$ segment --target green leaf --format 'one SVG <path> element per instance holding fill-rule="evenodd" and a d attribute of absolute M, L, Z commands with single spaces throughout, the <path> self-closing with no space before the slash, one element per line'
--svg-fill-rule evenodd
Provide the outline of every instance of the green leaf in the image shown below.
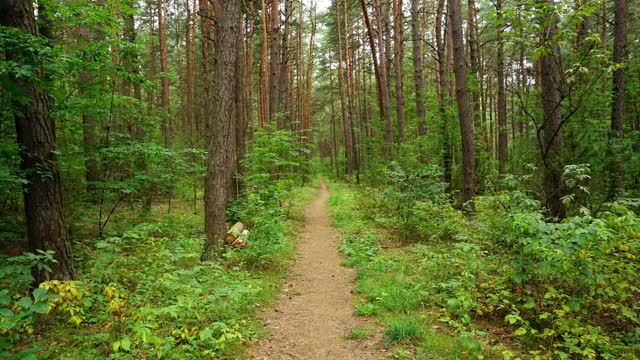
<path fill-rule="evenodd" d="M 127 336 L 120 341 L 120 345 L 125 351 L 129 351 L 131 347 L 132 344 L 130 339 Z"/>
<path fill-rule="evenodd" d="M 527 309 L 531 309 L 537 306 L 534 300 L 532 299 L 530 299 L 522 306 Z"/>
<path fill-rule="evenodd" d="M 27 297 L 23 297 L 16 303 L 21 307 L 26 309 L 28 308 L 32 305 L 32 301 L 31 298 Z"/>
<path fill-rule="evenodd" d="M 15 314 L 9 309 L 5 308 L 1 308 L 0 311 L 0 316 L 9 318 L 13 316 Z"/>
<path fill-rule="evenodd" d="M 527 333 L 527 329 L 523 327 L 518 328 L 515 332 L 516 337 L 517 336 L 521 336 L 526 334 Z"/>
<path fill-rule="evenodd" d="M 43 301 L 33 304 L 30 308 L 31 310 L 37 313 L 41 314 L 45 314 L 48 312 L 49 308 L 49 306 L 47 302 L 41 302 Z"/>
<path fill-rule="evenodd" d="M 47 294 L 47 290 L 43 288 L 37 288 L 37 289 L 33 291 L 33 295 L 34 299 L 38 300 L 41 299 L 45 299 Z"/>
<path fill-rule="evenodd" d="M 9 305 L 11 301 L 11 299 L 9 295 L 8 294 L 8 290 L 2 290 L 4 291 L 0 291 L 0 305 Z"/>
<path fill-rule="evenodd" d="M 201 341 L 205 341 L 211 339 L 213 334 L 213 330 L 210 328 L 206 328 L 199 332 L 199 337 Z"/>

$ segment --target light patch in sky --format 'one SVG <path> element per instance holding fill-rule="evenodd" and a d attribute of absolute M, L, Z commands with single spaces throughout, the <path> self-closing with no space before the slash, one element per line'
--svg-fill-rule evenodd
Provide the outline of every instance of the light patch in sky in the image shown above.
<path fill-rule="evenodd" d="M 317 5 L 317 11 L 320 12 L 326 10 L 331 4 L 331 0 L 314 0 L 314 1 Z M 304 0 L 304 1 L 306 5 L 310 5 L 312 0 Z"/>

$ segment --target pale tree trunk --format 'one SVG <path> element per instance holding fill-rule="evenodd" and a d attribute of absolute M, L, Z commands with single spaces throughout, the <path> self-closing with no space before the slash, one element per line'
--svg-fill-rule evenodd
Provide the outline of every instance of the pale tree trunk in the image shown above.
<path fill-rule="evenodd" d="M 393 126 L 391 116 L 390 83 L 389 80 L 389 60 L 388 43 L 384 41 L 385 23 L 383 19 L 383 6 L 380 0 L 374 0 L 374 4 L 376 16 L 377 28 L 377 35 L 379 55 L 379 79 L 380 83 L 379 88 L 381 92 L 381 108 L 382 120 L 384 125 L 383 148 L 383 157 L 389 161 L 392 157 L 393 133 Z"/>
<path fill-rule="evenodd" d="M 316 30 L 316 24 L 315 5 L 312 5 L 313 7 L 310 14 L 311 30 L 310 42 L 309 45 L 307 63 L 307 72 L 306 87 L 305 106 L 303 132 L 304 143 L 308 148 L 311 144 L 311 98 L 313 70 L 313 59 L 314 41 Z"/>
<path fill-rule="evenodd" d="M 406 138 L 405 130 L 404 107 L 403 76 L 403 67 L 402 69 L 404 55 L 403 36 L 403 19 L 404 17 L 402 12 L 403 0 L 393 0 L 394 35 L 394 60 L 395 76 L 396 98 L 396 113 L 399 144 L 402 144 Z"/>
<path fill-rule="evenodd" d="M 51 274 L 40 268 L 33 268 L 35 285 L 52 278 L 64 280 L 74 279 L 75 272 L 69 239 L 64 216 L 60 176 L 56 159 L 56 141 L 54 121 L 50 115 L 50 102 L 48 94 L 32 83 L 14 78 L 8 79 L 24 92 L 27 102 L 14 104 L 15 110 L 13 116 L 15 122 L 17 142 L 20 149 L 20 168 L 27 182 L 23 187 L 24 203 L 29 251 L 53 251 L 57 263 L 49 263 Z M 33 4 L 31 0 L 5 0 L 0 3 L 0 25 L 17 28 L 32 35 L 37 35 Z M 4 57 L 20 64 L 22 51 L 14 52 L 10 49 L 4 49 Z M 38 77 L 44 77 L 42 70 L 37 70 Z"/>
<path fill-rule="evenodd" d="M 208 151 L 207 172 L 205 183 L 205 229 L 207 237 L 202 258 L 204 260 L 209 260 L 223 251 L 226 228 L 225 214 L 228 198 L 227 190 L 232 179 L 233 175 L 228 169 L 232 168 L 234 162 L 237 113 L 239 107 L 236 103 L 238 64 L 240 47 L 238 45 L 241 23 L 241 0 L 214 0 L 213 5 L 217 20 L 214 45 L 211 93 L 211 100 L 206 102 L 209 119 L 207 130 L 207 147 Z"/>
<path fill-rule="evenodd" d="M 343 39 L 343 33 L 342 28 L 344 25 L 342 18 L 340 7 L 340 1 L 337 0 L 335 5 L 336 13 L 336 20 L 338 36 L 338 83 L 340 95 L 341 108 L 342 126 L 343 140 L 347 165 L 346 173 L 348 176 L 352 176 L 354 171 L 353 164 L 353 158 L 355 154 L 353 152 L 352 139 L 350 131 L 351 123 L 348 100 L 348 91 L 345 83 L 347 79 L 347 75 L 346 62 L 343 55 L 343 43 L 346 43 L 346 39 Z"/>
<path fill-rule="evenodd" d="M 613 62 L 617 67 L 613 73 L 611 129 L 609 144 L 610 178 L 609 191 L 609 199 L 612 200 L 621 196 L 624 190 L 624 168 L 623 157 L 624 149 L 622 145 L 622 139 L 624 135 L 625 95 L 625 69 L 627 38 L 627 0 L 615 0 L 614 29 Z"/>
<path fill-rule="evenodd" d="M 477 35 L 476 24 L 475 26 L 476 17 L 475 0 L 468 0 L 467 34 L 468 38 L 470 67 L 471 73 L 473 77 L 478 83 L 474 85 L 471 91 L 473 106 L 474 127 L 477 129 L 476 134 L 481 130 L 481 118 L 480 113 L 481 109 L 480 104 L 479 72 Z"/>
<path fill-rule="evenodd" d="M 468 211 L 474 211 L 473 200 L 475 196 L 475 163 L 473 139 L 473 122 L 469 98 L 467 83 L 467 71 L 465 61 L 465 50 L 463 40 L 460 0 L 449 0 L 454 60 L 454 68 L 456 88 L 456 98 L 458 106 L 461 133 L 462 151 L 462 173 L 463 177 L 462 196 L 462 203 L 467 206 Z"/>
<path fill-rule="evenodd" d="M 417 126 L 418 135 L 426 135 L 426 127 L 425 118 L 426 114 L 424 102 L 424 90 L 423 67 L 423 63 L 421 29 L 422 28 L 420 10 L 420 0 L 411 0 L 412 32 L 413 60 L 414 79 L 416 104 Z"/>
<path fill-rule="evenodd" d="M 357 146 L 357 139 L 355 134 L 356 122 L 356 117 L 354 116 L 353 81 L 353 73 L 352 58 L 350 55 L 350 45 L 351 43 L 348 28 L 349 27 L 347 1 L 343 1 L 343 11 L 344 15 L 343 20 L 344 24 L 343 28 L 344 34 L 345 56 L 345 65 L 347 89 L 347 98 L 348 124 L 347 135 L 350 139 L 351 164 L 349 166 L 355 174 L 356 183 L 359 183 L 359 166 Z"/>

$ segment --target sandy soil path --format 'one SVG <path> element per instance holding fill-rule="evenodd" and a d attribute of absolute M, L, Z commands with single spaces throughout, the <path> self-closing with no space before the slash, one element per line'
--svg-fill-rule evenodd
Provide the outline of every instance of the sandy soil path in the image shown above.
<path fill-rule="evenodd" d="M 272 359 L 316 359 L 320 360 L 337 359 L 343 360 L 356 359 L 374 359 L 378 350 L 374 340 L 358 341 L 343 339 L 351 330 L 363 324 L 365 320 L 354 317 L 351 291 L 353 287 L 355 272 L 351 269 L 340 266 L 343 258 L 337 251 L 338 246 L 337 231 L 331 227 L 326 204 L 329 193 L 326 185 L 322 182 L 317 198 L 305 209 L 305 222 L 302 242 L 299 244 L 294 266 L 284 285 L 283 293 L 276 307 L 263 317 L 271 333 L 270 339 L 259 342 L 252 351 L 250 358 L 255 360 Z"/>

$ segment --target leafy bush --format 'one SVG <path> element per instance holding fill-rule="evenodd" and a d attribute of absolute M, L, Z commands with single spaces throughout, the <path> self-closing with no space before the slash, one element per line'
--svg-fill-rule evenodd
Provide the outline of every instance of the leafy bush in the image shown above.
<path fill-rule="evenodd" d="M 439 180 L 440 174 L 438 166 L 423 167 L 416 170 L 403 169 L 398 163 L 392 162 L 386 174 L 387 175 L 388 183 L 381 195 L 381 205 L 385 209 L 384 213 L 391 221 L 391 226 L 396 228 L 402 237 L 402 241 L 407 241 L 409 237 L 417 234 L 418 219 L 415 215 L 415 209 L 419 202 L 424 201 L 438 204 L 443 203 L 446 198 L 443 191 L 447 186 Z"/>

